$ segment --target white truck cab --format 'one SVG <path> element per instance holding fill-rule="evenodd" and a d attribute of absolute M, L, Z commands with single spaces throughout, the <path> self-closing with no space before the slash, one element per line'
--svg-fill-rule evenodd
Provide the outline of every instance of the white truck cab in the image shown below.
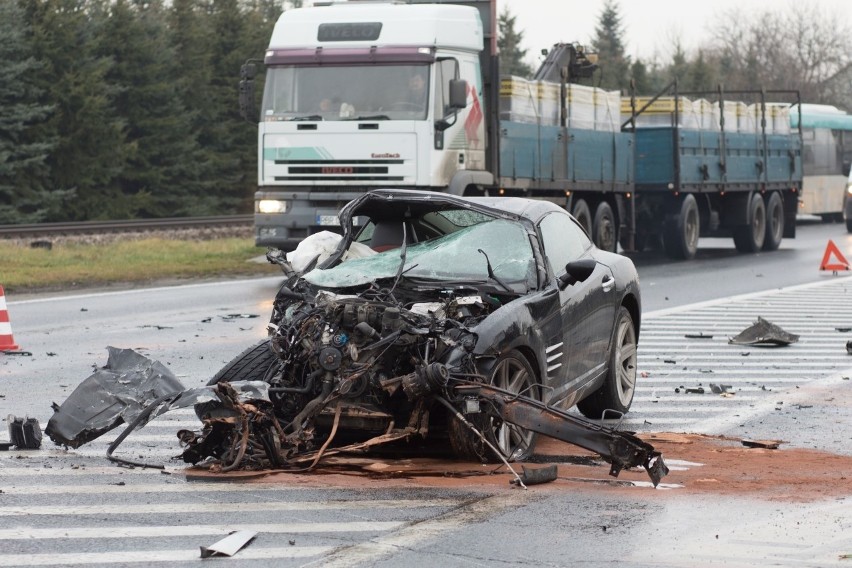
<path fill-rule="evenodd" d="M 307 235 L 337 223 L 336 213 L 342 205 L 373 187 L 450 190 L 460 194 L 469 184 L 490 184 L 493 178 L 485 169 L 485 113 L 479 55 L 485 45 L 479 11 L 471 6 L 443 4 L 402 4 L 351 1 L 285 11 L 277 22 L 265 55 L 266 76 L 259 121 L 258 190 L 256 197 L 256 244 L 290 248 Z"/>

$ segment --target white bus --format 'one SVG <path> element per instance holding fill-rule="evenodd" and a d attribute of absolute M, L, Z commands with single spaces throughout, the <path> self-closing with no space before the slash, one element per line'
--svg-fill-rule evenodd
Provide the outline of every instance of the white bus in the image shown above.
<path fill-rule="evenodd" d="M 803 186 L 800 202 L 799 215 L 816 215 L 827 221 L 842 221 L 845 202 L 846 186 L 852 160 L 852 116 L 830 105 L 801 104 L 801 120 L 803 143 Z M 791 127 L 797 128 L 799 124 L 799 110 L 794 106 L 790 112 Z"/>

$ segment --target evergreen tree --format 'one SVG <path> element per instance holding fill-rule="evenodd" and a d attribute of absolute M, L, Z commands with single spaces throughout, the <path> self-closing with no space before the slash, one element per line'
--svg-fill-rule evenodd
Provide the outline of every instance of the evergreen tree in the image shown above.
<path fill-rule="evenodd" d="M 498 16 L 498 34 L 497 45 L 500 55 L 500 75 L 512 75 L 522 77 L 531 77 L 534 70 L 523 60 L 526 56 L 526 50 L 520 47 L 524 32 L 516 30 L 516 16 L 511 15 L 507 7 Z"/>
<path fill-rule="evenodd" d="M 24 13 L 15 1 L 0 2 L 0 101 L 0 197 L 0 223 L 36 222 L 42 220 L 61 195 L 51 191 L 44 161 L 56 141 L 51 138 L 39 139 L 34 133 L 34 127 L 44 122 L 52 110 L 50 105 L 39 102 L 41 92 L 33 82 L 32 73 L 39 68 L 39 62 L 34 57 Z"/>
<path fill-rule="evenodd" d="M 156 217 L 192 213 L 192 191 L 199 177 L 198 148 L 191 126 L 191 118 L 186 112 L 176 84 L 178 59 L 169 42 L 164 9 L 161 0 L 114 0 L 109 7 L 109 17 L 98 39 L 98 53 L 111 59 L 114 64 L 105 78 L 119 89 L 115 102 L 119 114 L 125 119 L 127 139 L 132 151 L 118 179 L 121 191 L 120 199 L 112 205 L 112 215 L 117 218 Z"/>
<path fill-rule="evenodd" d="M 624 35 L 618 3 L 614 0 L 607 0 L 599 17 L 592 44 L 598 54 L 601 71 L 599 86 L 606 89 L 617 90 L 624 90 L 629 87 L 630 59 L 625 53 Z"/>
<path fill-rule="evenodd" d="M 110 218 L 110 204 L 118 189 L 116 178 L 123 170 L 127 154 L 124 133 L 124 124 L 115 114 L 113 104 L 117 91 L 105 80 L 112 64 L 109 59 L 96 55 L 93 49 L 104 15 L 101 5 L 83 0 L 20 0 L 33 31 L 33 47 L 37 57 L 44 64 L 32 74 L 37 85 L 46 93 L 46 97 L 55 107 L 49 120 L 35 128 L 33 134 L 42 140 L 58 139 L 46 160 L 50 173 L 50 187 L 70 192 L 60 210 L 50 212 L 46 220 L 54 221 Z"/>

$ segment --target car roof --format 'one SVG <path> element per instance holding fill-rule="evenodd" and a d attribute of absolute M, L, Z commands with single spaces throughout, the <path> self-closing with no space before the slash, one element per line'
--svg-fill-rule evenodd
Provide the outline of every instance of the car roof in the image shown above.
<path fill-rule="evenodd" d="M 566 211 L 557 204 L 544 200 L 502 196 L 496 197 L 482 197 L 458 196 L 442 192 L 394 189 L 376 189 L 353 201 L 346 209 L 350 209 L 349 213 L 357 215 L 365 214 L 370 215 L 389 216 L 404 206 L 420 211 L 444 209 L 454 207 L 485 209 L 507 213 L 513 216 L 525 218 L 536 223 L 543 215 L 555 211 Z"/>

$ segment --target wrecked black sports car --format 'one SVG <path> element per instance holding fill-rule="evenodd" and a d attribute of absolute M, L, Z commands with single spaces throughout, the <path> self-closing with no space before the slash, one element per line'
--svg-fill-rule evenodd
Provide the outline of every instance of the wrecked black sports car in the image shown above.
<path fill-rule="evenodd" d="M 586 418 L 618 418 L 629 409 L 635 389 L 640 297 L 636 271 L 629 258 L 597 250 L 578 223 L 560 207 L 547 201 L 492 197 L 458 197 L 441 193 L 376 189 L 349 203 L 339 214 L 343 235 L 322 232 L 305 240 L 293 254 L 270 250 L 269 259 L 282 265 L 287 278 L 275 298 L 268 337 L 233 359 L 204 387 L 150 401 L 144 415 L 155 415 L 172 408 L 193 406 L 204 425 L 201 432 L 179 431 L 185 462 L 207 462 L 216 472 L 235 469 L 312 468 L 324 455 L 400 441 L 427 440 L 443 445 L 461 458 L 482 460 L 523 460 L 532 454 L 538 432 L 596 451 L 611 463 L 613 476 L 625 467 L 644 466 L 656 484 L 667 471 L 657 451 L 637 438 L 565 412 L 575 405 Z M 51 429 L 62 443 L 74 442 L 76 435 L 60 433 L 67 420 L 57 420 Z M 135 414 L 134 425 L 148 417 Z"/>
<path fill-rule="evenodd" d="M 640 313 L 640 295 L 636 272 L 629 258 L 597 250 L 581 227 L 561 208 L 546 201 L 511 198 L 464 198 L 436 193 L 380 189 L 353 201 L 339 215 L 344 234 L 337 247 L 316 259 L 304 274 L 292 273 L 275 299 L 268 340 L 250 348 L 224 368 L 211 382 L 259 379 L 269 384 L 274 409 L 287 434 L 298 432 L 305 449 L 320 444 L 334 426 L 339 432 L 377 434 L 405 424 L 447 439 L 455 454 L 468 458 L 488 457 L 482 440 L 426 394 L 444 391 L 449 378 L 487 384 L 564 409 L 575 405 L 588 418 L 601 418 L 605 411 L 626 412 L 631 405 L 636 377 L 636 350 Z M 482 413 L 474 396 L 469 399 L 461 388 L 447 402 L 474 422 L 506 459 L 522 460 L 534 451 L 535 433 Z"/>

